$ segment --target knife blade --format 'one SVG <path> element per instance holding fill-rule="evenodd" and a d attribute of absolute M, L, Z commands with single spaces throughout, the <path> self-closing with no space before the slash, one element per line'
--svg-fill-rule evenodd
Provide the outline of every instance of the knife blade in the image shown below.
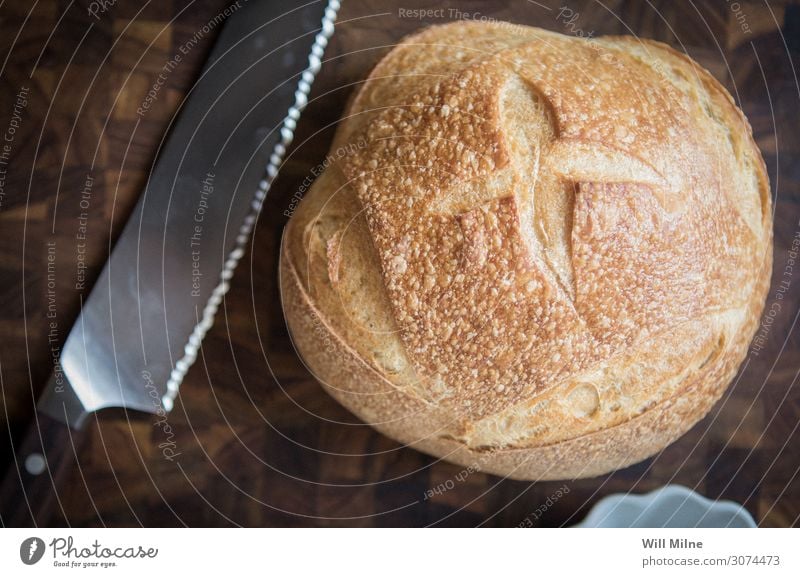
<path fill-rule="evenodd" d="M 53 373 L 38 402 L 36 418 L 18 450 L 0 492 L 2 525 L 40 524 L 58 503 L 58 482 L 80 450 L 79 433 L 90 413 L 112 406 L 153 413 L 170 411 L 184 375 L 192 364 L 250 236 L 258 214 L 291 139 L 334 25 L 339 0 L 279 2 L 240 0 L 229 6 L 220 35 L 200 76 L 181 107 L 135 207 L 66 340 Z"/>

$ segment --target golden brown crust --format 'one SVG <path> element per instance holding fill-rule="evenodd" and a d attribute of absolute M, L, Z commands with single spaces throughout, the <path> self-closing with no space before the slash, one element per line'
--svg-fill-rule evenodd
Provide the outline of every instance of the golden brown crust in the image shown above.
<path fill-rule="evenodd" d="M 745 119 L 723 87 L 693 61 L 661 44 L 622 37 L 585 41 L 524 26 L 465 22 L 431 28 L 406 39 L 376 66 L 339 127 L 333 147 L 349 150 L 318 179 L 286 228 L 281 258 L 281 282 L 286 316 L 299 352 L 330 393 L 367 422 L 394 438 L 437 456 L 517 478 L 559 478 L 596 475 L 643 459 L 664 447 L 706 414 L 737 370 L 758 323 L 771 273 L 771 209 L 766 171 Z"/>

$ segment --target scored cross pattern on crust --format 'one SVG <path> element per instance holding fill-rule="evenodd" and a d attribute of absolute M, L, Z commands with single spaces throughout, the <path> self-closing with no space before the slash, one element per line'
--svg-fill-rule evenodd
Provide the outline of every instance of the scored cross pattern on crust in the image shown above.
<path fill-rule="evenodd" d="M 484 252 L 478 239 L 469 237 L 468 215 L 500 198 L 514 197 L 520 209 L 520 231 L 530 245 L 533 254 L 542 253 L 562 289 L 574 299 L 574 282 L 570 256 L 570 249 L 575 188 L 581 183 L 598 181 L 606 183 L 636 183 L 649 186 L 665 209 L 668 204 L 665 193 L 670 185 L 654 168 L 635 156 L 601 143 L 561 138 L 548 101 L 529 83 L 513 73 L 507 80 L 500 105 L 501 121 L 506 130 L 506 144 L 510 157 L 508 167 L 486 178 L 458 182 L 429 205 L 430 212 L 457 217 L 465 234 L 466 254 L 480 257 Z"/>

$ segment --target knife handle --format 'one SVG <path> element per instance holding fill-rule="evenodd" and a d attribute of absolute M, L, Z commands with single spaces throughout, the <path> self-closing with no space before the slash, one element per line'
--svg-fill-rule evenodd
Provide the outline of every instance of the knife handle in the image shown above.
<path fill-rule="evenodd" d="M 64 482 L 86 437 L 85 432 L 71 429 L 65 424 L 41 412 L 37 413 L 17 450 L 0 488 L 0 524 L 5 527 L 48 526 L 57 510 L 64 516 L 59 490 L 65 489 Z"/>

